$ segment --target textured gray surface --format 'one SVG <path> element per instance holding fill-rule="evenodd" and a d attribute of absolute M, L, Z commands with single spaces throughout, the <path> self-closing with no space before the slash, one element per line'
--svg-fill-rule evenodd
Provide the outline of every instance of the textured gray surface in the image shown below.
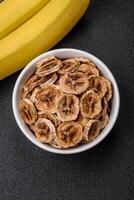
<path fill-rule="evenodd" d="M 73 199 L 82 200 L 132 200 L 134 197 L 134 125 L 133 121 L 134 119 L 134 60 L 134 0 L 94 0 L 90 8 L 79 23 L 65 39 L 56 46 L 56 48 L 67 47 L 82 49 L 90 52 L 98 57 L 107 64 L 114 74 L 119 86 L 121 98 L 121 105 L 119 117 L 115 126 L 110 134 L 101 144 L 89 151 L 76 155 L 65 156 L 48 153 L 38 148 L 32 144 L 26 139 L 17 126 L 13 116 L 11 104 L 12 91 L 19 72 L 0 82 L 0 200 L 53 200 L 75 200 Z"/>

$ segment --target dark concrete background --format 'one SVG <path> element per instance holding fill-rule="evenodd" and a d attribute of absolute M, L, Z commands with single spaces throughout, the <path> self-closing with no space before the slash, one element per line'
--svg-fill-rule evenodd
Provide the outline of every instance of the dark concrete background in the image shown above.
<path fill-rule="evenodd" d="M 84 16 L 78 24 L 55 48 L 68 47 L 81 49 L 90 52 L 98 57 L 108 66 L 115 76 L 119 86 L 121 100 L 121 104 L 119 116 L 115 126 L 107 138 L 101 144 L 89 151 L 76 155 L 56 155 L 43 151 L 28 141 L 18 128 L 13 116 L 11 102 L 12 93 L 15 82 L 20 72 L 13 75 L 0 82 L 0 200 L 65 200 L 88 200 L 132 200 L 134 197 L 134 0 L 94 0 Z"/>

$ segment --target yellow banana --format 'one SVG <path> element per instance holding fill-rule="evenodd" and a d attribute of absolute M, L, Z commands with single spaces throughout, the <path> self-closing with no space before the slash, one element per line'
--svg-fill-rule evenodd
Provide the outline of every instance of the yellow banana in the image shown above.
<path fill-rule="evenodd" d="M 4 36 L 8 34 L 15 29 L 20 25 L 26 21 L 39 11 L 42 7 L 46 5 L 50 0 L 2 0 L 4 1 L 0 1 L 0 39 L 4 37 Z"/>
<path fill-rule="evenodd" d="M 52 0 L 34 16 L 14 31 L 0 41 L 0 80 L 20 69 L 36 56 L 45 51 L 46 51 L 52 47 L 66 35 L 78 21 L 84 13 L 88 6 L 91 0 Z"/>

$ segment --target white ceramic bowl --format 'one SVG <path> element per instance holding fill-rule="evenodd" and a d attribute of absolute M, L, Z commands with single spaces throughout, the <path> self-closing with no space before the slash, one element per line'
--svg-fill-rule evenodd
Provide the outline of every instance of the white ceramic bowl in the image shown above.
<path fill-rule="evenodd" d="M 39 56 L 30 62 L 23 70 L 19 76 L 17 80 L 14 88 L 12 100 L 13 112 L 17 123 L 24 135 L 33 143 L 39 147 L 50 152 L 61 154 L 72 154 L 82 152 L 86 150 L 90 149 L 95 146 L 103 140 L 109 133 L 113 127 L 116 121 L 118 115 L 120 102 L 119 92 L 118 89 L 117 84 L 114 77 L 111 72 L 104 63 L 94 56 L 89 53 L 80 50 L 74 49 L 56 49 L 58 50 L 53 50 L 45 53 Z M 35 64 L 39 61 L 44 58 L 52 55 L 56 56 L 60 58 L 80 57 L 84 57 L 89 59 L 95 63 L 102 74 L 110 80 L 112 84 L 113 90 L 113 95 L 111 107 L 110 118 L 108 125 L 104 128 L 96 139 L 90 143 L 77 146 L 77 147 L 72 148 L 63 150 L 54 148 L 46 144 L 44 144 L 37 140 L 35 136 L 24 122 L 20 114 L 19 110 L 19 106 L 20 97 L 23 87 L 24 84 L 31 75 L 35 70 Z"/>

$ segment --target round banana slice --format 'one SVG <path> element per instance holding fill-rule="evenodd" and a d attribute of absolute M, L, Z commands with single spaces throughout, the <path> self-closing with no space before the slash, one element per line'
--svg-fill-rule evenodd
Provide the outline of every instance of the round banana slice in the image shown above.
<path fill-rule="evenodd" d="M 43 77 L 41 76 L 45 76 L 53 73 L 57 71 L 62 67 L 62 63 L 61 60 L 57 59 L 56 57 L 52 56 L 53 57 L 44 58 L 46 59 L 42 60 L 38 63 L 37 64 L 36 69 L 37 67 L 36 73 L 37 75 Z"/>
<path fill-rule="evenodd" d="M 82 127 L 79 123 L 75 122 L 64 122 L 58 127 L 57 131 L 57 135 L 55 140 L 56 140 L 57 145 L 63 148 L 67 148 L 75 146 L 79 143 L 80 143 L 83 137 Z"/>
<path fill-rule="evenodd" d="M 95 117 L 95 119 L 100 120 L 102 122 L 102 126 L 101 128 L 102 130 L 105 126 L 106 128 L 107 123 L 108 125 L 109 117 L 107 113 L 108 109 L 108 103 L 106 98 L 103 98 L 102 101 L 102 108 L 103 108 L 101 112 Z"/>
<path fill-rule="evenodd" d="M 38 113 L 38 117 L 41 118 L 45 118 L 51 121 L 55 127 L 59 126 L 59 125 L 61 122 L 55 114 L 52 114 L 47 112 L 39 111 Z"/>
<path fill-rule="evenodd" d="M 83 64 L 87 64 L 91 66 L 96 67 L 95 63 L 94 63 L 90 60 L 86 58 L 81 57 L 77 57 L 76 60 L 78 61 L 82 64 L 85 63 Z"/>
<path fill-rule="evenodd" d="M 88 91 L 82 96 L 80 104 L 81 111 L 82 115 L 88 118 L 93 118 L 99 114 L 101 112 L 102 108 L 101 104 L 101 100 L 98 94 L 93 91 L 94 90 L 90 90 Z"/>
<path fill-rule="evenodd" d="M 93 140 L 99 135 L 101 128 L 102 124 L 101 121 L 97 120 L 89 120 L 85 127 L 84 132 L 84 138 L 87 142 L 91 142 Z"/>
<path fill-rule="evenodd" d="M 106 98 L 105 97 L 101 100 L 102 108 L 102 109 L 100 113 L 96 116 L 95 115 L 95 119 L 99 119 L 99 118 L 102 114 L 106 114 L 108 110 L 108 103 Z"/>
<path fill-rule="evenodd" d="M 107 113 L 108 109 L 108 105 L 107 98 L 105 96 L 102 100 L 102 108 L 103 108 L 101 112 L 103 114 Z"/>
<path fill-rule="evenodd" d="M 67 74 L 61 77 L 59 82 L 61 90 L 66 93 L 80 94 L 84 92 L 85 92 L 89 85 L 89 82 L 86 76 L 85 77 L 83 73 L 75 73 L 73 74 Z"/>
<path fill-rule="evenodd" d="M 77 118 L 79 111 L 79 99 L 74 95 L 69 95 L 65 94 L 63 95 L 58 99 L 56 105 L 57 103 L 57 114 L 60 120 L 63 121 L 68 121 L 75 120 Z"/>
<path fill-rule="evenodd" d="M 58 77 L 59 76 L 55 73 L 51 74 L 47 76 L 46 77 L 46 81 L 42 84 L 39 86 L 42 88 L 47 85 L 49 85 L 55 83 Z"/>
<path fill-rule="evenodd" d="M 78 69 L 80 62 L 78 61 L 74 58 L 69 58 L 71 59 L 67 59 L 62 62 L 63 66 L 62 67 L 59 71 L 59 73 L 64 74 L 69 73 L 73 73 Z"/>
<path fill-rule="evenodd" d="M 56 60 L 58 59 L 54 56 L 50 56 L 50 57 L 45 58 L 40 61 L 36 64 L 36 68 L 40 68 L 43 64 L 46 64 L 52 61 Z"/>
<path fill-rule="evenodd" d="M 99 72 L 97 68 L 91 65 L 87 64 L 81 64 L 78 69 L 77 72 L 85 73 L 85 75 L 89 78 L 93 75 L 99 76 Z"/>
<path fill-rule="evenodd" d="M 108 102 L 106 97 L 105 96 L 102 100 L 102 107 L 103 105 L 102 113 L 107 113 L 109 109 L 109 102 Z"/>
<path fill-rule="evenodd" d="M 33 132 L 34 130 L 35 135 L 39 141 L 43 142 L 44 143 L 49 143 L 54 139 L 56 135 L 56 131 L 54 126 L 50 120 L 44 118 L 43 120 L 43 118 L 39 118 L 35 123 L 33 127 Z"/>
<path fill-rule="evenodd" d="M 42 84 L 41 84 L 39 89 L 39 87 L 35 87 L 31 92 L 30 94 L 29 92 L 29 96 L 27 97 L 29 97 L 31 101 L 35 103 L 36 99 L 35 97 L 37 92 L 41 89 L 40 88 L 42 88 L 47 85 L 52 84 L 55 82 L 58 76 L 56 73 L 53 73 L 53 74 L 46 76 L 46 81 Z M 30 95 L 31 93 L 31 97 Z"/>
<path fill-rule="evenodd" d="M 28 99 L 23 99 L 22 101 L 21 99 L 19 106 L 21 115 L 25 123 L 30 125 L 34 123 L 35 122 L 37 118 L 37 114 L 36 109 L 33 103 Z"/>
<path fill-rule="evenodd" d="M 91 78 L 89 80 L 89 89 L 88 87 L 89 90 L 92 89 L 96 91 L 102 99 L 102 97 L 104 97 L 107 91 L 107 85 L 104 77 L 102 76 L 91 76 Z"/>
<path fill-rule="evenodd" d="M 47 112 L 51 113 L 55 113 L 56 111 L 56 102 L 58 98 L 62 95 L 62 93 L 59 88 L 59 87 L 52 84 L 50 85 L 45 86 L 37 92 L 35 97 L 36 99 L 36 106 L 38 110 Z"/>
<path fill-rule="evenodd" d="M 107 92 L 106 92 L 105 96 L 108 102 L 112 97 L 112 88 L 111 84 L 109 80 L 105 78 L 107 88 Z"/>
<path fill-rule="evenodd" d="M 101 102 L 102 106 L 102 109 L 100 113 L 96 116 L 95 115 L 95 119 L 98 119 L 96 120 L 100 119 L 101 116 L 106 114 L 108 110 L 108 103 L 106 99 L 107 98 L 103 98 Z"/>
<path fill-rule="evenodd" d="M 22 100 L 24 98 L 29 98 L 30 97 L 30 93 L 34 88 L 43 83 L 46 81 L 46 77 L 40 77 L 37 75 L 33 75 L 26 83 L 23 88 L 22 96 Z"/>

